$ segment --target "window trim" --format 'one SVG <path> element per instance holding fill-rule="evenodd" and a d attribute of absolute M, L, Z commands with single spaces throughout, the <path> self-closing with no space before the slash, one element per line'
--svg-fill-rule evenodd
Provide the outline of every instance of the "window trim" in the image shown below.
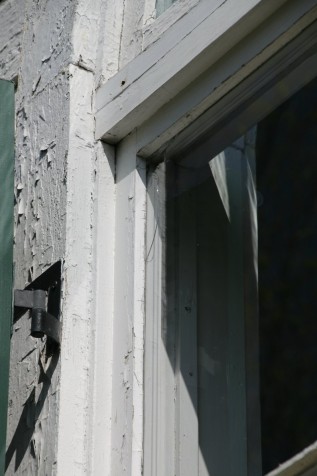
<path fill-rule="evenodd" d="M 158 253 L 152 273 L 145 269 L 147 253 L 145 239 L 145 226 L 148 235 L 160 241 L 155 216 L 150 210 L 145 211 L 147 185 L 144 171 L 148 163 L 145 159 L 162 159 L 181 152 L 182 142 L 179 138 L 186 138 L 189 126 L 193 128 L 192 143 L 200 139 L 199 118 L 206 118 L 208 112 L 217 124 L 221 123 L 217 114 L 221 97 L 229 104 L 238 94 L 237 86 L 242 86 L 247 78 L 262 65 L 264 69 L 270 59 L 315 21 L 317 14 L 316 0 L 274 2 L 265 0 L 254 0 L 255 8 L 247 12 L 244 18 L 245 23 L 253 32 L 250 38 L 256 46 L 252 54 L 250 41 L 246 40 L 246 31 L 234 22 L 233 28 L 224 31 L 220 41 L 227 45 L 226 61 L 237 60 L 237 52 L 240 51 L 240 58 L 235 71 L 229 74 L 223 62 L 215 62 L 214 54 L 208 55 L 215 45 L 213 40 L 205 50 L 208 61 L 204 63 L 200 54 L 186 64 L 186 57 L 180 73 L 185 73 L 195 64 L 201 67 L 194 70 L 198 78 L 189 85 L 174 80 L 175 65 L 165 69 L 161 78 L 160 73 L 161 59 L 167 59 L 161 55 L 159 41 L 154 43 L 97 91 L 96 137 L 112 144 L 120 142 L 116 148 L 116 202 L 114 304 L 114 318 L 113 339 L 115 343 L 112 366 L 113 377 L 111 439 L 112 457 L 111 472 L 130 471 L 133 476 L 140 474 L 143 463 L 143 452 L 152 451 L 144 439 L 144 416 L 142 408 L 145 384 L 139 370 L 150 363 L 144 357 L 142 324 L 147 332 L 148 325 L 145 318 L 144 300 L 152 294 L 153 313 L 160 313 L 161 300 L 156 285 L 160 283 L 160 258 Z M 169 465 L 163 444 L 152 460 L 154 466 L 151 474 L 155 474 L 157 462 L 165 473 Z M 218 73 L 217 80 L 213 88 L 203 90 L 204 96 L 199 95 L 205 73 L 211 74 L 217 69 Z M 237 48 L 232 48 L 223 40 L 230 34 L 234 36 L 238 29 L 240 43 Z M 175 41 L 166 54 L 169 64 L 177 46 L 182 50 L 184 43 Z M 229 127 L 227 108 L 220 120 L 223 127 Z M 154 420 L 159 424 L 160 416 L 154 408 L 153 413 Z M 248 96 L 241 95 L 240 107 L 247 101 Z M 275 82 L 274 64 L 269 81 Z M 249 117 L 255 118 L 256 111 L 248 110 Z M 264 44 L 256 41 L 261 33 Z M 222 6 L 231 5 L 231 0 L 227 0 Z M 259 90 L 253 89 L 251 94 L 255 96 Z M 172 30 L 177 33 L 178 21 Z M 279 94 L 273 101 L 282 101 Z M 133 332 L 138 329 L 137 342 Z M 161 82 L 153 81 L 157 74 Z M 187 14 L 193 16 L 195 7 Z M 152 393 L 154 405 L 156 392 Z M 155 342 L 151 347 L 155 354 Z M 166 42 L 168 31 L 163 35 Z M 136 419 L 134 409 L 138 408 Z"/>
<path fill-rule="evenodd" d="M 305 29 L 274 56 L 259 69 L 254 76 L 250 76 L 245 83 L 241 83 L 240 87 L 251 94 L 241 94 L 238 86 L 226 99 L 227 109 L 222 102 L 218 103 L 218 110 L 223 110 L 223 116 L 215 114 L 215 110 L 209 110 L 206 114 L 207 118 L 202 117 L 192 124 L 193 132 L 187 127 L 175 140 L 167 143 L 165 147 L 158 150 L 157 154 L 151 157 L 155 161 L 161 154 L 165 161 L 173 157 L 180 157 L 182 162 L 186 164 L 187 157 L 184 149 L 191 149 L 189 155 L 202 156 L 203 161 L 215 154 L 239 136 L 239 122 L 243 119 L 245 130 L 257 121 L 261 119 L 316 76 L 316 71 L 313 67 L 316 63 L 316 54 L 312 53 L 317 31 L 317 24 L 314 22 Z M 160 314 L 162 297 L 158 297 L 158 291 L 151 286 L 152 282 L 160 283 L 162 278 L 160 265 L 154 261 L 163 259 L 162 246 L 163 237 L 156 233 L 157 224 L 154 211 L 148 211 L 148 223 L 147 233 L 150 237 L 155 235 L 156 256 L 152 257 L 154 262 L 147 266 L 147 303 L 156 302 L 157 309 L 151 308 L 151 318 L 158 319 Z M 305 450 L 277 469 L 271 472 L 269 476 L 295 476 L 304 470 L 308 470 L 316 463 L 315 448 Z M 147 460 L 157 462 L 158 466 L 152 469 L 153 474 L 159 474 L 162 463 L 162 449 L 152 444 L 152 450 L 159 452 L 155 455 L 145 452 L 145 465 Z M 211 118 L 219 128 L 209 139 Z M 289 87 L 288 91 L 283 91 L 282 83 L 285 79 Z M 158 388 L 149 391 L 152 396 L 160 393 Z M 267 87 L 262 88 L 261 75 L 267 83 Z M 163 415 L 154 411 L 161 422 Z M 158 364 L 152 361 L 150 365 L 154 368 Z M 257 101 L 253 101 L 257 94 L 261 94 Z M 263 97 L 265 101 L 267 107 L 263 107 Z M 209 127 L 202 126 L 209 121 Z M 149 364 L 145 356 L 145 366 Z M 250 87 L 250 82 L 254 85 L 254 89 Z M 160 441 L 160 437 L 156 436 L 156 440 Z M 304 70 L 309 74 L 303 75 Z M 168 455 L 164 456 L 168 462 Z M 154 423 L 147 422 L 148 426 Z M 148 450 L 150 444 L 147 440 Z M 151 251 L 148 247 L 147 254 Z M 156 344 L 151 346 L 156 349 Z"/>
<path fill-rule="evenodd" d="M 147 145 L 157 139 L 154 147 L 157 151 L 163 144 L 184 129 L 211 106 L 211 104 L 226 94 L 272 56 L 317 17 L 316 0 L 305 0 L 301 2 L 280 0 L 245 0 L 242 6 L 233 0 L 211 2 L 207 0 L 202 0 L 183 17 L 165 32 L 162 37 L 139 55 L 96 91 L 96 137 L 110 143 L 117 143 L 134 129 L 145 123 L 145 130 L 140 132 L 144 136 L 139 148 L 144 150 Z M 149 131 L 148 120 L 155 115 L 161 116 L 165 112 L 164 119 L 170 116 L 174 123 L 156 124 L 157 131 Z M 215 77 L 215 66 L 218 72 L 211 85 L 205 75 L 209 72 Z M 230 80 L 229 84 L 223 85 L 226 80 Z M 164 127 L 164 135 L 160 129 Z M 163 137 L 157 141 L 158 135 Z M 144 157 L 149 154 L 140 153 Z"/>
<path fill-rule="evenodd" d="M 248 130 L 256 122 L 262 119 L 281 103 L 289 98 L 316 76 L 315 66 L 317 61 L 316 47 L 317 43 L 317 20 L 304 29 L 291 41 L 284 46 L 262 65 L 235 87 L 203 114 L 197 120 L 182 131 L 166 146 L 165 151 L 166 156 L 171 157 L 178 154 L 186 155 L 186 149 L 196 146 L 201 154 L 203 148 L 215 154 L 222 150 L 227 144 L 239 137 L 244 130 Z M 240 122 L 240 130 L 235 126 Z M 199 146 L 198 142 L 205 145 Z M 287 90 L 284 86 L 287 82 Z"/>

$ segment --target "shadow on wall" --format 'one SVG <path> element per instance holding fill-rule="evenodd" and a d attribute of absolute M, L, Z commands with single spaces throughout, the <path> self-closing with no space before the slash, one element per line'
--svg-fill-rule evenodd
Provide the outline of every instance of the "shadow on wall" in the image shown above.
<path fill-rule="evenodd" d="M 46 352 L 46 359 L 51 358 L 50 364 L 46 371 L 44 370 L 42 361 L 40 356 L 38 363 L 40 372 L 38 384 L 43 384 L 37 403 L 35 400 L 35 388 L 34 388 L 25 402 L 23 410 L 17 427 L 13 437 L 8 447 L 6 454 L 5 472 L 7 470 L 14 455 L 16 453 L 15 467 L 15 471 L 18 469 L 28 448 L 35 429 L 35 425 L 41 413 L 51 384 L 51 380 L 59 359 L 59 352 L 55 350 L 52 356 L 49 348 L 51 343 L 47 343 Z"/>

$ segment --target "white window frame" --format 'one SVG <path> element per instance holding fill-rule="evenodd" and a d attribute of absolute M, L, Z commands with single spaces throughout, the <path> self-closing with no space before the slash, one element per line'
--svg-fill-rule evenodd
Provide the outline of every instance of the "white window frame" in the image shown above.
<path fill-rule="evenodd" d="M 157 225 L 150 212 L 146 218 L 146 160 L 156 160 L 182 153 L 195 144 L 203 151 L 218 151 L 237 136 L 236 121 L 243 121 L 243 129 L 259 120 L 315 76 L 316 54 L 311 51 L 316 44 L 317 0 L 234 0 L 220 1 L 200 0 L 189 12 L 172 23 L 163 34 L 138 56 L 96 91 L 96 137 L 110 144 L 119 144 L 116 148 L 116 201 L 114 306 L 112 383 L 111 474 L 143 474 L 144 428 L 144 326 L 147 318 L 144 305 L 146 296 L 148 311 L 150 302 L 154 314 L 159 315 L 161 303 L 159 241 L 156 247 L 158 254 L 155 258 L 152 274 L 145 274 L 146 256 L 145 232 L 159 239 L 155 232 Z M 157 459 L 152 453 L 149 457 L 153 462 L 152 474 L 160 475 Z M 153 415 L 159 420 L 155 400 L 158 389 L 152 392 Z M 281 78 L 288 76 L 289 91 L 280 90 Z M 168 459 L 168 454 L 163 452 L 163 465 Z"/>
<path fill-rule="evenodd" d="M 197 323 L 199 318 L 197 314 L 196 291 L 197 264 L 195 215 L 197 211 L 191 198 L 187 195 L 185 205 L 177 210 L 177 217 L 171 218 L 165 224 L 165 211 L 173 208 L 172 200 L 165 206 L 164 192 L 166 179 L 178 169 L 177 180 L 173 186 L 167 185 L 170 193 L 181 193 L 178 187 L 183 182 L 187 191 L 195 181 L 196 151 L 192 148 L 189 161 L 173 166 L 166 162 L 161 163 L 149 174 L 148 187 L 147 270 L 145 376 L 145 395 L 153 395 L 152 402 L 145 398 L 145 436 L 144 440 L 145 462 L 145 474 L 196 475 L 203 458 L 198 446 L 199 421 L 194 405 L 198 396 L 197 368 L 199 350 L 197 346 Z M 228 304 L 226 314 L 228 330 L 227 338 L 228 366 L 227 407 L 230 415 L 229 424 L 231 438 L 224 449 L 231 468 L 225 475 L 249 474 L 247 468 L 253 476 L 260 475 L 260 453 L 252 451 L 254 447 L 259 449 L 259 402 L 255 402 L 248 391 L 246 383 L 246 374 L 252 381 L 250 393 L 254 394 L 254 385 L 258 375 L 254 368 L 258 350 L 256 343 L 257 327 L 254 311 L 257 307 L 256 280 L 254 273 L 254 259 L 257 255 L 256 244 L 252 238 L 251 230 L 256 229 L 256 216 L 255 209 L 256 195 L 252 169 L 254 133 L 250 131 L 235 147 L 230 147 L 219 157 L 218 166 L 232 169 L 222 188 L 238 210 L 230 219 L 232 233 L 227 237 L 226 252 L 229 259 L 227 265 L 223 263 L 228 282 L 226 289 L 221 291 Z M 177 223 L 176 235 L 181 236 L 178 248 L 166 254 L 165 230 Z M 162 335 L 166 327 L 166 316 L 174 321 L 168 325 L 169 341 L 176 328 L 174 346 L 176 359 L 173 364 Z M 166 266 L 168 266 L 169 285 L 167 296 L 164 287 Z M 170 263 L 171 254 L 178 255 L 176 269 Z M 213 155 L 209 154 L 203 158 L 203 164 L 208 163 Z M 179 277 L 181 284 L 173 281 L 172 273 Z M 243 295 L 248 295 L 248 307 L 244 302 Z M 230 161 L 223 167 L 223 161 Z M 181 177 L 186 174 L 185 182 Z M 252 270 L 246 274 L 245 269 Z M 216 362 L 208 362 L 213 366 Z"/>
<path fill-rule="evenodd" d="M 150 156 L 171 138 L 184 129 L 249 76 L 300 32 L 316 19 L 316 0 L 306 0 L 299 2 L 292 0 L 245 0 L 239 3 L 234 0 L 220 1 L 201 0 L 189 13 L 174 24 L 154 43 L 123 68 L 96 91 L 96 137 L 110 143 L 117 143 L 129 134 L 134 129 L 138 128 L 138 153 L 145 158 Z"/>

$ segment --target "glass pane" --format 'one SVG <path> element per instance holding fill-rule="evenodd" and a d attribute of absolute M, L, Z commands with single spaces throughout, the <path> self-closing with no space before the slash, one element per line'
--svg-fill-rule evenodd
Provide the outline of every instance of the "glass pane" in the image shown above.
<path fill-rule="evenodd" d="M 251 205 L 250 194 L 255 193 L 249 187 L 248 174 L 252 177 L 253 157 L 250 151 L 255 135 L 250 133 L 204 165 L 198 167 L 196 157 L 190 163 L 176 162 L 167 164 L 167 268 L 166 285 L 167 307 L 167 329 L 166 348 L 174 365 L 178 395 L 178 459 L 181 463 L 191 453 L 191 459 L 176 474 L 189 475 L 246 476 L 251 465 L 252 476 L 259 475 L 259 438 L 254 434 L 259 433 L 259 421 L 254 418 L 250 432 L 247 428 L 247 415 L 248 385 L 246 379 L 248 338 L 245 328 L 244 290 L 247 286 L 243 278 L 243 269 L 248 263 L 242 258 L 248 246 L 243 240 L 243 230 L 249 227 L 248 217 L 241 213 L 242 208 L 249 211 Z M 253 462 L 248 461 L 248 454 L 252 452 L 253 441 L 257 451 Z M 251 433 L 249 450 L 247 446 L 247 433 Z M 174 348 L 170 345 L 174 335 Z"/>
<path fill-rule="evenodd" d="M 302 450 L 317 439 L 317 299 L 317 159 L 317 81 L 316 79 L 276 110 L 258 125 L 256 154 L 257 158 L 258 217 L 259 229 L 259 287 L 261 374 L 262 447 L 264 474 Z"/>
<path fill-rule="evenodd" d="M 164 402 L 171 402 L 170 422 L 175 422 L 175 475 L 256 476 L 267 473 L 317 440 L 317 303 L 317 159 L 317 79 L 315 79 L 238 140 L 215 157 L 201 157 L 194 151 L 185 158 L 164 161 L 164 220 L 156 221 L 164 250 L 162 265 L 162 313 L 159 332 L 163 349 L 162 355 L 167 356 L 174 379 L 171 392 L 166 393 Z M 263 455 L 263 468 L 261 468 L 261 451 Z"/>
<path fill-rule="evenodd" d="M 168 9 L 176 0 L 156 0 L 156 8 L 157 16 L 161 15 L 164 11 Z"/>

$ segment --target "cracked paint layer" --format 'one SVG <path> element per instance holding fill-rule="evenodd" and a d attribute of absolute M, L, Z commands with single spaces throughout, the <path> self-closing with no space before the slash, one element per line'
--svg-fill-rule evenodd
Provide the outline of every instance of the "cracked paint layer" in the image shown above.
<path fill-rule="evenodd" d="M 71 50 L 70 35 L 73 19 L 73 2 L 53 1 L 39 2 L 28 0 L 6 0 L 0 4 L 0 38 L 2 47 L 0 51 L 0 74 L 2 78 L 14 80 L 16 84 L 16 137 L 14 246 L 14 288 L 23 288 L 56 261 L 64 258 L 65 248 L 66 199 L 67 187 L 67 158 L 69 146 L 69 81 L 67 65 Z M 44 339 L 36 339 L 30 336 L 30 318 L 26 313 L 12 327 L 7 442 L 6 475 L 16 474 L 31 475 L 38 474 L 56 475 L 56 456 L 60 367 L 58 353 L 52 354 Z"/>
<path fill-rule="evenodd" d="M 114 280 L 115 214 L 115 156 L 113 147 L 103 148 L 95 139 L 95 86 L 116 72 L 129 58 L 128 50 L 135 56 L 141 49 L 141 37 L 130 35 L 142 27 L 141 15 L 144 0 L 130 3 L 112 0 L 44 0 L 3 0 L 0 5 L 0 77 L 16 81 L 16 136 L 14 248 L 14 287 L 22 289 L 56 261 L 62 261 L 62 345 L 60 354 L 52 352 L 45 339 L 36 339 L 30 336 L 30 321 L 28 313 L 14 323 L 12 331 L 7 442 L 7 475 L 55 475 L 114 474 L 112 455 L 118 451 L 121 455 L 120 468 L 131 468 L 131 450 L 136 454 L 134 475 L 139 473 L 141 440 L 132 448 L 132 425 L 128 426 L 118 447 L 113 443 L 112 422 L 112 332 Z M 142 351 L 142 315 L 140 311 L 140 327 L 133 332 L 141 355 L 133 355 L 133 342 L 129 342 L 129 350 L 122 375 L 126 404 L 121 410 L 130 421 L 134 386 L 138 402 L 136 409 L 138 432 L 141 426 L 142 394 Z M 107 265 L 109 280 L 104 287 L 103 269 L 98 260 L 101 254 Z M 107 296 L 108 313 L 105 320 L 104 292 Z M 102 239 L 96 237 L 96 228 L 104 232 Z M 102 365 L 97 361 L 102 352 L 105 359 Z M 99 286 L 100 296 L 96 297 L 94 285 Z M 128 330 L 132 338 L 133 321 Z M 107 227 L 103 223 L 103 216 L 107 216 Z M 132 191 L 131 208 L 135 204 Z"/>

